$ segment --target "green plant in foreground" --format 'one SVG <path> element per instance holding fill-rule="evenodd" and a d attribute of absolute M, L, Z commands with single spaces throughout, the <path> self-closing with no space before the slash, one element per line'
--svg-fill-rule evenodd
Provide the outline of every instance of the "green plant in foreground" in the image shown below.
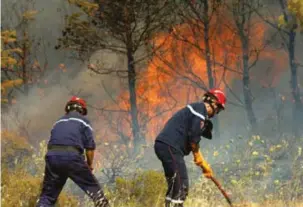
<path fill-rule="evenodd" d="M 246 204 L 258 206 L 273 206 L 277 207 L 292 206 L 297 207 L 303 199 L 303 171 L 302 140 L 298 139 L 292 145 L 285 140 L 278 140 L 274 143 L 269 143 L 260 137 L 254 136 L 241 145 L 241 150 L 233 150 L 233 147 L 240 149 L 236 144 L 228 147 L 217 148 L 205 154 L 210 158 L 213 158 L 212 164 L 216 176 L 222 183 L 224 188 L 232 194 L 232 200 L 237 204 Z M 127 169 L 127 173 L 121 171 L 121 176 L 117 177 L 111 186 L 104 186 L 105 192 L 111 203 L 111 207 L 163 207 L 164 200 L 166 189 L 166 181 L 163 172 L 152 170 L 139 170 L 134 168 L 132 169 Z M 42 142 L 37 150 L 28 156 L 23 156 L 19 158 L 15 165 L 9 167 L 2 162 L 2 181 L 1 185 L 2 191 L 2 198 L 1 203 L 3 207 L 20 206 L 34 206 L 40 192 L 44 169 L 44 156 L 46 147 L 46 143 Z M 226 202 L 214 184 L 209 180 L 204 178 L 200 170 L 189 162 L 188 165 L 191 180 L 190 185 L 189 195 L 185 203 L 185 207 L 210 207 L 227 206 Z M 71 188 L 68 192 L 66 187 L 58 200 L 57 207 L 76 207 L 80 206 L 93 207 L 91 200 L 87 198 L 81 190 L 78 196 L 75 195 L 75 184 L 71 183 Z M 282 176 L 284 171 L 279 171 L 280 168 L 287 171 L 289 178 Z M 8 154 L 11 160 L 11 153 L 16 150 L 12 148 Z M 8 142 L 2 142 L 14 146 L 21 147 Z M 16 138 L 8 140 L 17 140 L 17 136 Z M 284 157 L 287 157 L 286 162 Z"/>

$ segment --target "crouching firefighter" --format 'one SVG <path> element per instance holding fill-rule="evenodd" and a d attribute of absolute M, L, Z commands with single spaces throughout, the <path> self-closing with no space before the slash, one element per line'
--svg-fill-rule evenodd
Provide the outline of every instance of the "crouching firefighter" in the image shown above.
<path fill-rule="evenodd" d="M 213 175 L 212 169 L 204 158 L 199 148 L 199 143 L 202 136 L 209 139 L 212 139 L 212 130 L 213 126 L 211 121 L 208 120 L 225 108 L 226 98 L 224 93 L 218 89 L 212 89 L 207 92 L 204 95 L 201 102 L 192 103 L 175 113 L 167 122 L 162 130 L 157 137 L 154 146 L 156 155 L 162 163 L 168 187 L 166 194 L 165 205 L 167 207 L 183 207 L 183 204 L 188 194 L 189 182 L 184 156 L 189 155 L 191 151 L 194 157 L 194 161 L 196 165 L 202 168 L 204 176 L 210 179 Z"/>
<path fill-rule="evenodd" d="M 46 164 L 42 190 L 41 194 L 36 206 L 39 207 L 45 207 L 54 206 L 60 193 L 68 178 L 72 180 L 92 199 L 96 207 L 109 207 L 109 203 L 105 196 L 101 187 L 92 172 L 93 168 L 93 162 L 95 146 L 92 127 L 86 117 L 87 111 L 86 103 L 83 99 L 73 96 L 67 103 L 65 109 L 66 114 L 62 117 L 54 124 L 48 144 L 48 151 L 45 157 Z M 86 155 L 86 159 L 85 161 L 84 150 Z"/>

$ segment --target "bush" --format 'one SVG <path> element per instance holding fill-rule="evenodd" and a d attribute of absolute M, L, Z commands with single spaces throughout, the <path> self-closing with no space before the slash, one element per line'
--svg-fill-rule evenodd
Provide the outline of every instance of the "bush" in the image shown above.
<path fill-rule="evenodd" d="M 134 207 L 150 207 L 148 206 L 158 207 L 163 206 L 164 201 L 164 197 L 166 190 L 166 181 L 163 173 L 152 170 L 138 172 L 130 179 L 125 179 L 120 177 L 116 179 L 116 185 L 114 190 L 108 192 L 108 197 L 113 205 L 113 206 Z"/>
<path fill-rule="evenodd" d="M 29 174 L 22 169 L 18 168 L 13 171 L 11 171 L 6 168 L 2 168 L 2 181 L 1 186 L 2 190 L 1 195 L 2 197 L 1 202 L 1 206 L 4 207 L 20 206 L 21 207 L 34 207 L 41 191 L 42 184 L 42 177 L 36 177 Z M 74 207 L 79 206 L 77 200 L 71 196 L 61 192 L 58 202 L 57 207 Z"/>
<path fill-rule="evenodd" d="M 213 159 L 212 166 L 216 175 L 222 182 L 223 186 L 231 192 L 234 202 L 241 203 L 253 202 L 260 203 L 280 202 L 286 206 L 290 206 L 289 202 L 296 201 L 301 201 L 303 198 L 303 178 L 303 173 L 302 169 L 303 163 L 302 150 L 303 140 L 299 139 L 288 141 L 291 139 L 284 139 L 271 141 L 270 139 L 262 138 L 259 136 L 253 136 L 249 139 L 238 138 L 241 140 L 231 140 L 232 144 L 228 144 L 219 148 L 215 148 L 213 153 L 208 155 L 207 160 Z M 277 201 L 278 196 L 279 200 Z M 267 204 L 262 205 L 266 206 Z"/>
<path fill-rule="evenodd" d="M 298 138 L 292 144 L 287 140 L 276 140 L 274 144 L 258 136 L 254 136 L 247 140 L 241 139 L 243 143 L 237 142 L 216 148 L 211 152 L 202 149 L 206 158 L 212 165 L 215 175 L 222 183 L 224 189 L 232 193 L 231 200 L 241 206 L 252 206 L 252 201 L 263 206 L 301 206 L 290 202 L 298 202 L 303 200 L 303 173 L 302 169 L 303 163 L 303 156 L 302 152 L 303 140 Z M 37 150 L 33 150 L 25 141 L 16 134 L 2 131 L 2 146 L 4 150 L 2 154 L 2 177 L 2 198 L 1 202 L 3 207 L 18 206 L 34 206 L 40 193 L 45 163 L 44 158 L 46 151 L 46 142 L 41 142 Z M 110 201 L 112 207 L 163 207 L 166 189 L 166 182 L 163 172 L 152 170 L 139 170 L 133 167 L 128 160 L 115 151 L 103 161 L 111 161 L 106 167 L 115 171 L 118 167 L 120 176 L 113 180 L 113 186 L 104 188 L 106 196 Z M 189 173 L 189 178 L 191 178 L 189 195 L 185 203 L 186 207 L 219 206 L 225 206 L 227 203 L 215 185 L 209 180 L 203 177 L 199 168 L 189 161 L 187 165 Z M 57 206 L 62 207 L 93 206 L 92 201 L 85 196 L 83 192 L 72 183 L 67 185 L 60 195 Z M 79 200 L 75 197 L 77 189 L 79 190 Z M 119 163 L 110 160 L 115 160 L 120 157 Z M 188 161 L 193 158 L 187 157 Z"/>
<path fill-rule="evenodd" d="M 1 131 L 1 160 L 2 164 L 6 164 L 7 167 L 14 167 L 18 161 L 28 156 L 33 152 L 31 146 L 28 142 L 26 138 L 18 135 L 17 133 L 5 130 Z"/>
<path fill-rule="evenodd" d="M 16 133 L 8 131 L 1 131 L 2 138 L 1 141 L 2 148 L 1 159 L 1 175 L 2 179 L 1 186 L 2 190 L 1 195 L 1 206 L 6 207 L 18 206 L 25 207 L 29 206 L 30 207 L 35 206 L 37 200 L 41 191 L 44 168 L 44 158 L 46 146 L 44 141 L 40 143 L 40 148 L 36 154 L 31 146 L 27 141 L 26 138 L 20 136 Z M 60 195 L 57 204 L 58 207 L 77 207 L 79 203 L 74 197 L 63 192 Z"/>

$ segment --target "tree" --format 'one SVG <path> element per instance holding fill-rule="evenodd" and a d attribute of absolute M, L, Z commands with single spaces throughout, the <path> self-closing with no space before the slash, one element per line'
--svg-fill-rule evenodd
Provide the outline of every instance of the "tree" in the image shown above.
<path fill-rule="evenodd" d="M 207 81 L 207 90 L 218 86 L 220 81 L 217 80 L 214 73 L 214 64 L 215 60 L 214 47 L 211 43 L 211 39 L 216 35 L 216 30 L 214 24 L 218 24 L 217 19 L 216 21 L 218 15 L 215 13 L 220 9 L 221 3 L 216 0 L 203 0 L 198 2 L 194 1 L 187 0 L 184 4 L 178 7 L 178 14 L 180 19 L 184 22 L 188 23 L 189 28 L 192 32 L 194 36 L 194 40 L 191 40 L 192 37 L 185 36 L 178 32 L 173 33 L 175 38 L 179 40 L 183 41 L 191 45 L 196 48 L 206 62 Z M 216 136 L 220 137 L 219 128 L 219 122 L 218 117 L 215 117 L 214 122 Z M 203 36 L 203 44 L 199 43 L 199 37 L 196 36 Z"/>
<path fill-rule="evenodd" d="M 4 100 L 9 104 L 12 104 L 12 101 L 17 92 L 27 96 L 29 92 L 30 87 L 39 84 L 40 80 L 44 74 L 48 64 L 46 57 L 44 55 L 44 64 L 42 65 L 38 62 L 39 57 L 38 53 L 43 49 L 44 43 L 41 39 L 38 39 L 31 33 L 30 26 L 35 19 L 37 11 L 31 8 L 30 7 L 34 4 L 32 0 L 28 0 L 26 5 L 18 3 L 12 3 L 11 8 L 14 12 L 14 16 L 3 22 L 3 29 L 1 35 L 3 41 L 1 46 L 2 52 L 1 60 L 2 58 L 1 68 L 2 82 L 11 86 L 2 94 L 8 97 Z M 7 84 L 15 82 L 13 81 L 18 79 L 18 84 Z M 19 5 L 22 8 L 18 8 Z"/>
<path fill-rule="evenodd" d="M 191 3 L 194 1 L 186 1 L 185 8 L 183 4 L 178 10 L 180 25 L 174 26 L 169 35 L 172 40 L 168 41 L 164 40 L 168 46 L 163 48 L 157 53 L 157 57 L 166 67 L 160 67 L 164 65 L 159 63 L 159 68 L 165 73 L 174 76 L 183 83 L 191 84 L 193 88 L 198 88 L 203 91 L 208 90 L 210 87 L 219 86 L 224 83 L 226 85 L 234 78 L 238 77 L 242 78 L 244 97 L 244 103 L 237 97 L 241 106 L 243 105 L 247 112 L 250 123 L 252 129 L 255 130 L 256 126 L 256 119 L 252 107 L 252 97 L 250 89 L 249 70 L 254 67 L 258 59 L 260 53 L 266 44 L 263 45 L 263 32 L 259 30 L 258 25 L 255 21 L 251 19 L 244 21 L 242 25 L 239 22 L 236 15 L 245 15 L 244 20 L 248 15 L 249 19 L 251 14 L 237 12 L 235 7 L 239 6 L 236 1 L 231 5 L 220 3 L 217 1 L 200 1 L 196 3 Z M 261 36 L 261 39 L 256 38 L 256 40 L 251 38 L 254 34 L 260 32 Z M 245 55 L 239 56 L 239 55 L 245 51 Z M 246 31 L 246 27 L 251 29 Z"/>
<path fill-rule="evenodd" d="M 1 38 L 2 42 L 1 47 L 1 71 L 2 73 L 2 69 L 6 68 L 10 70 L 17 64 L 17 60 L 14 58 L 14 54 L 17 53 L 22 53 L 22 50 L 19 48 L 4 49 L 5 45 L 16 42 L 16 31 L 11 31 L 7 30 L 1 32 Z M 1 80 L 1 97 L 2 95 L 1 103 L 8 103 L 12 101 L 5 97 L 10 97 L 9 92 L 11 88 L 19 86 L 23 83 L 22 79 L 15 78 L 17 79 L 15 79 Z"/>
<path fill-rule="evenodd" d="M 165 28 L 165 23 L 170 19 L 169 12 L 171 10 L 167 1 L 146 1 L 140 0 L 132 1 L 126 0 L 120 1 L 116 0 L 112 1 L 106 0 L 101 1 L 91 0 L 70 0 L 69 2 L 80 8 L 86 15 L 82 13 L 75 13 L 67 18 L 66 28 L 64 29 L 62 38 L 59 39 L 59 44 L 57 48 L 68 48 L 77 52 L 77 58 L 86 60 L 94 52 L 101 50 L 108 50 L 125 56 L 127 60 L 127 70 L 103 70 L 99 68 L 89 67 L 98 74 L 107 74 L 118 73 L 125 74 L 127 78 L 129 96 L 128 97 L 129 109 L 131 120 L 132 135 L 134 140 L 135 151 L 138 151 L 140 144 L 145 142 L 143 135 L 140 131 L 140 126 L 138 118 L 138 109 L 137 102 L 136 85 L 138 77 L 138 63 L 152 54 L 149 52 L 140 57 L 140 50 L 148 45 L 148 42 L 153 35 Z"/>
<path fill-rule="evenodd" d="M 298 71 L 299 63 L 296 57 L 296 35 L 298 29 L 301 24 L 302 27 L 302 17 L 303 1 L 295 1 L 293 0 L 288 2 L 288 7 L 286 1 L 280 0 L 279 3 L 283 14 L 280 18 L 280 23 L 282 31 L 284 37 L 283 39 L 286 45 L 286 49 L 288 53 L 290 72 L 291 72 L 290 83 L 291 91 L 293 98 L 294 102 L 293 109 L 293 135 L 297 137 L 299 136 L 301 124 L 303 119 L 302 120 L 303 110 L 303 104 L 301 100 L 301 94 L 299 85 L 298 80 Z"/>
<path fill-rule="evenodd" d="M 303 105 L 301 99 L 301 94 L 299 85 L 298 80 L 298 68 L 301 67 L 298 59 L 296 56 L 296 50 L 297 32 L 301 23 L 302 18 L 302 1 L 291 0 L 289 1 L 284 0 L 280 0 L 278 5 L 280 9 L 280 14 L 282 13 L 278 19 L 276 15 L 276 11 L 273 11 L 267 6 L 268 12 L 267 16 L 260 14 L 256 8 L 254 8 L 256 13 L 268 24 L 277 31 L 278 31 L 282 41 L 282 48 L 287 52 L 288 56 L 288 61 L 290 72 L 290 87 L 293 100 L 293 104 L 292 111 L 293 121 L 292 125 L 293 129 L 292 132 L 295 137 L 298 137 L 300 133 L 302 120 L 303 110 Z"/>
<path fill-rule="evenodd" d="M 279 23 L 282 27 L 283 26 L 289 23 L 287 16 L 288 15 L 292 15 L 296 22 L 299 29 L 303 30 L 303 1 L 301 0 L 290 0 L 288 1 L 283 3 L 283 1 L 280 1 L 280 4 L 284 4 L 285 6 L 284 8 L 287 6 L 287 10 L 289 11 L 289 14 L 287 14 L 284 12 L 282 13 L 284 14 L 279 17 Z M 285 5 L 286 3 L 287 5 Z"/>
<path fill-rule="evenodd" d="M 256 116 L 253 109 L 253 98 L 251 88 L 251 81 L 250 72 L 257 62 L 260 54 L 262 50 L 266 45 L 252 44 L 252 37 L 255 37 L 257 34 L 258 20 L 256 20 L 256 16 L 254 11 L 252 7 L 259 9 L 261 5 L 261 1 L 257 0 L 232 0 L 230 5 L 226 4 L 232 16 L 233 27 L 231 29 L 235 31 L 235 35 L 239 38 L 239 42 L 234 46 L 240 48 L 240 53 L 238 61 L 239 65 L 239 68 L 242 73 L 242 82 L 243 88 L 244 104 L 245 108 L 252 132 L 257 132 L 257 121 Z M 263 40 L 260 40 L 261 43 Z"/>

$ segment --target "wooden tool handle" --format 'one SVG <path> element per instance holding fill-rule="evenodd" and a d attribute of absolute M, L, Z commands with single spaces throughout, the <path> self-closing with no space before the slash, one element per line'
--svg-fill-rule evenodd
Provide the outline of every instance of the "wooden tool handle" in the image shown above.
<path fill-rule="evenodd" d="M 219 182 L 213 177 L 209 178 L 212 180 L 224 196 L 227 201 L 230 205 L 231 206 L 233 206 L 231 200 L 228 195 L 224 190 Z"/>

